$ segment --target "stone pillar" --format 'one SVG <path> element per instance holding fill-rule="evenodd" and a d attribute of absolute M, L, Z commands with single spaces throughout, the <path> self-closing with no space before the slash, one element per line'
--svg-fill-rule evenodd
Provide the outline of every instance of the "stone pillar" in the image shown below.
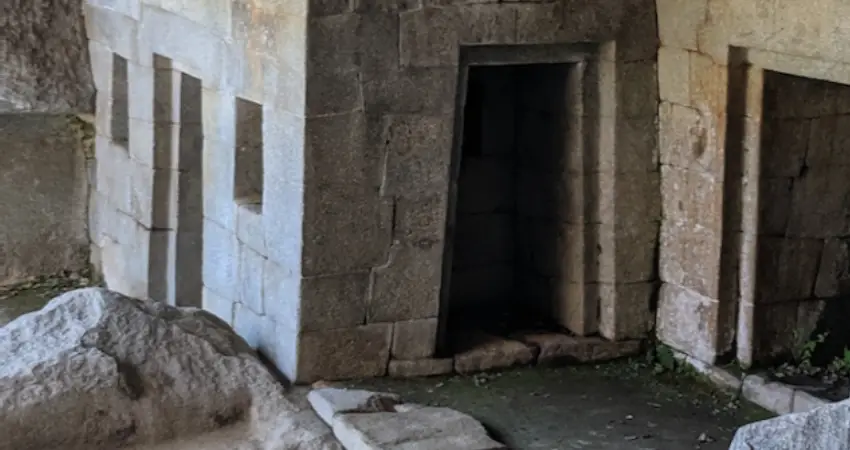
<path fill-rule="evenodd" d="M 720 307 L 719 283 L 720 277 L 720 253 L 722 240 L 724 155 L 728 71 L 726 65 L 728 47 L 708 54 L 700 52 L 697 33 L 706 15 L 705 2 L 682 2 L 674 0 L 666 0 L 658 3 L 660 45 L 658 62 L 659 84 L 661 103 L 659 107 L 659 141 L 661 169 L 662 215 L 660 248 L 659 252 L 661 287 L 657 320 L 657 335 L 666 344 L 706 362 L 713 362 L 718 353 L 717 342 Z"/>

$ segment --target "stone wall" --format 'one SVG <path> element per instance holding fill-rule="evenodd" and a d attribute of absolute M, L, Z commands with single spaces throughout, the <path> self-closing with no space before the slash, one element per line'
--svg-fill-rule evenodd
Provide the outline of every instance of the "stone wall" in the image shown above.
<path fill-rule="evenodd" d="M 482 63 L 583 63 L 589 81 L 572 93 L 583 105 L 581 148 L 568 163 L 583 187 L 570 204 L 584 204 L 581 295 L 570 297 L 580 334 L 600 333 L 611 341 L 645 336 L 651 324 L 660 205 L 657 148 L 656 16 L 652 0 L 522 3 L 304 1 L 280 5 L 258 0 L 127 1 L 91 0 L 85 9 L 91 62 L 97 91 L 97 172 L 90 219 L 95 254 L 109 286 L 126 294 L 203 307 L 222 317 L 251 343 L 265 352 L 286 375 L 298 381 L 384 375 L 395 361 L 429 364 L 437 346 L 446 253 L 454 179 L 458 109 L 471 57 Z"/>
<path fill-rule="evenodd" d="M 21 1 L 11 0 L 0 5 L 0 218 L 0 285 L 17 281 L 29 276 L 52 275 L 65 271 L 77 271 L 87 267 L 89 247 L 86 232 L 86 207 L 89 177 L 93 159 L 90 125 L 76 117 L 81 114 L 88 119 L 94 111 L 92 74 L 89 65 L 82 6 L 80 0 L 57 0 Z"/>
<path fill-rule="evenodd" d="M 256 0 L 124 1 L 90 0 L 85 8 L 90 58 L 97 91 L 96 143 L 97 167 L 90 219 L 95 260 L 102 268 L 107 286 L 128 295 L 184 305 L 203 306 L 234 326 L 241 335 L 268 355 L 287 376 L 295 373 L 300 291 L 302 215 L 304 172 L 304 134 L 307 3 L 277 3 Z"/>
<path fill-rule="evenodd" d="M 828 303 L 846 303 L 850 278 L 850 259 L 847 252 L 847 237 L 850 232 L 850 181 L 846 178 L 850 137 L 850 86 L 767 71 L 764 76 L 764 94 L 761 150 L 765 156 L 760 162 L 760 201 L 755 299 L 759 312 L 754 321 L 753 359 L 761 360 L 782 354 L 809 340 L 819 324 L 837 320 L 823 320 L 822 314 Z M 839 326 L 826 328 L 832 339 L 848 334 Z M 833 304 L 829 310 L 837 312 Z"/>
<path fill-rule="evenodd" d="M 763 303 L 757 302 L 759 240 L 768 241 L 759 227 L 761 137 L 765 70 L 849 84 L 850 53 L 841 45 L 850 35 L 842 21 L 850 7 L 837 0 L 821 0 L 816 6 L 787 0 L 615 0 L 502 3 L 455 1 L 297 1 L 283 6 L 260 0 L 90 0 L 85 10 L 91 65 L 97 90 L 97 174 L 90 209 L 94 260 L 102 265 L 108 283 L 126 294 L 206 307 L 234 325 L 253 344 L 263 349 L 287 375 L 298 380 L 383 375 L 396 364 L 428 364 L 435 355 L 446 308 L 444 288 L 452 285 L 445 260 L 454 243 L 457 141 L 468 66 L 477 64 L 582 63 L 585 73 L 577 88 L 581 98 L 581 149 L 555 173 L 568 174 L 568 205 L 581 205 L 582 219 L 556 233 L 576 245 L 556 245 L 558 251 L 580 254 L 581 280 L 566 275 L 567 287 L 581 292 L 564 305 L 572 331 L 617 340 L 644 336 L 650 327 L 658 276 L 663 281 L 658 297 L 657 332 L 662 341 L 707 363 L 731 353 L 746 365 L 753 360 Z M 1 95 L 7 105 L 36 105 L 39 94 L 19 88 Z"/>
<path fill-rule="evenodd" d="M 454 188 L 451 169 L 457 119 L 456 99 L 463 94 L 467 57 L 482 45 L 498 45 L 502 58 L 516 45 L 513 61 L 558 62 L 558 45 L 583 43 L 596 83 L 583 89 L 596 125 L 587 130 L 590 159 L 578 164 L 593 190 L 583 193 L 592 210 L 588 228 L 595 241 L 586 244 L 592 277 L 586 280 L 589 293 L 578 299 L 577 307 L 600 312 L 597 330 L 612 340 L 646 335 L 655 276 L 654 259 L 660 213 L 656 148 L 657 88 L 655 69 L 657 42 L 653 1 L 569 1 L 540 3 L 421 2 L 323 2 L 311 5 L 307 31 L 308 50 L 305 125 L 304 243 L 301 272 L 289 282 L 301 287 L 300 308 L 298 379 L 381 376 L 398 361 L 416 360 L 426 364 L 433 355 L 441 313 L 441 288 L 444 284 L 444 250 L 451 237 L 446 235 L 447 212 Z"/>
<path fill-rule="evenodd" d="M 72 116 L 65 115 L 19 114 L 0 114 L 0 222 L 0 285 L 17 281 L 29 276 L 58 274 L 64 271 L 78 271 L 88 267 L 89 243 L 86 231 L 89 166 L 93 163 L 90 140 L 86 136 L 89 125 Z"/>
<path fill-rule="evenodd" d="M 767 312 L 757 302 L 759 267 L 756 249 L 770 239 L 760 239 L 759 204 L 771 200 L 759 193 L 760 161 L 773 157 L 761 144 L 761 133 L 794 133 L 794 139 L 808 139 L 800 131 L 761 129 L 765 70 L 848 84 L 850 53 L 843 44 L 850 35 L 841 18 L 850 13 L 850 5 L 836 0 L 824 0 L 814 4 L 783 0 L 657 0 L 661 48 L 658 54 L 660 105 L 661 190 L 663 197 L 663 219 L 661 228 L 660 273 L 663 284 L 660 292 L 657 331 L 662 341 L 701 360 L 713 363 L 719 355 L 731 355 L 746 365 L 753 361 L 760 317 Z"/>

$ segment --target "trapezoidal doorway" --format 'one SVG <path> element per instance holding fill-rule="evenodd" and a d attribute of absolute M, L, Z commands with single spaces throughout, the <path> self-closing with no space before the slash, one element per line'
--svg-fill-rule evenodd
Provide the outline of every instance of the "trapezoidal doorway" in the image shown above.
<path fill-rule="evenodd" d="M 595 227 L 585 227 L 586 207 L 585 194 L 597 190 L 584 175 L 586 152 L 596 150 L 596 145 L 586 145 L 596 122 L 596 110 L 585 101 L 583 89 L 588 63 L 580 58 L 574 61 L 540 64 L 470 65 L 460 88 L 462 98 L 457 105 L 460 122 L 456 128 L 449 206 L 446 253 L 444 258 L 441 315 L 441 353 L 461 354 L 491 338 L 523 341 L 535 349 L 537 342 L 525 342 L 524 336 L 548 334 L 562 338 L 591 335 L 597 331 L 599 311 L 597 299 L 586 287 L 593 265 L 586 264 L 585 244 Z M 516 347 L 520 353 L 527 347 Z"/>
<path fill-rule="evenodd" d="M 576 64 L 539 64 L 531 65 L 473 67 L 469 69 L 455 208 L 454 250 L 451 260 L 451 285 L 449 293 L 449 330 L 451 334 L 472 328 L 500 335 L 523 329 L 556 329 L 569 326 L 570 296 L 581 296 L 582 248 L 582 226 L 568 215 L 571 208 L 568 182 L 569 174 L 562 172 L 570 149 L 570 137 L 580 120 L 570 109 L 567 91 L 570 77 L 579 69 Z"/>

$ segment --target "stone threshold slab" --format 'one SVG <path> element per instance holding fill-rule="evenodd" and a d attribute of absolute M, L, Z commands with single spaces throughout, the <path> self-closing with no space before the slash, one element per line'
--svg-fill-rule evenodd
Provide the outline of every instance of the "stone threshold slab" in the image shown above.
<path fill-rule="evenodd" d="M 391 360 L 389 367 L 389 376 L 401 378 L 441 375 L 452 373 L 466 374 L 505 369 L 519 366 L 538 365 L 554 366 L 581 363 L 597 363 L 635 355 L 641 351 L 641 340 L 611 341 L 598 337 L 578 337 L 556 332 L 521 332 L 515 333 L 506 338 L 474 330 L 459 337 L 457 344 L 457 352 L 453 358 L 437 358 L 413 360 Z"/>
<path fill-rule="evenodd" d="M 718 366 L 710 365 L 684 354 L 678 352 L 674 353 L 678 360 L 683 361 L 710 380 L 714 384 L 720 388 L 736 392 L 738 396 L 778 415 L 806 412 L 833 402 L 820 398 L 794 386 L 770 380 L 762 374 L 744 374 L 740 376 Z"/>

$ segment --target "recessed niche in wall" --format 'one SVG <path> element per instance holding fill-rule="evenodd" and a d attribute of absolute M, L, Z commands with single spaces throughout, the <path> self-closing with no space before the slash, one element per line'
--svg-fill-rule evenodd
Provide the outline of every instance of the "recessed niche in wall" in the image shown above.
<path fill-rule="evenodd" d="M 837 356 L 841 357 L 845 347 L 850 347 L 850 329 L 846 325 L 846 318 L 850 316 L 850 175 L 850 86 L 769 71 L 765 71 L 759 178 L 759 201 L 756 267 L 753 352 L 756 363 L 766 363 L 777 358 L 783 359 L 805 342 L 827 332 L 827 340 L 816 350 L 814 362 L 825 364 Z"/>
<path fill-rule="evenodd" d="M 261 105 L 247 100 L 236 98 L 236 140 L 234 198 L 241 204 L 262 206 L 263 181 L 263 113 Z"/>
<path fill-rule="evenodd" d="M 179 118 L 172 113 L 177 109 L 173 102 L 179 90 L 179 79 L 175 76 L 170 59 L 160 55 L 154 54 L 154 96 L 152 100 L 154 105 L 154 167 L 158 167 L 153 172 L 152 228 L 151 232 L 148 294 L 153 300 L 175 305 L 174 290 L 174 254 L 176 218 L 176 195 L 177 171 L 170 170 L 170 164 L 177 159 L 175 154 L 177 145 L 175 127 L 179 127 Z"/>
<path fill-rule="evenodd" d="M 112 95 L 111 118 L 111 136 L 113 143 L 128 149 L 129 137 L 129 120 L 128 81 L 128 73 L 127 60 L 118 54 L 113 54 L 112 77 Z"/>
<path fill-rule="evenodd" d="M 178 170 L 177 220 L 175 276 L 175 296 L 179 306 L 201 306 L 203 247 L 203 179 L 202 175 L 203 161 L 202 94 L 201 80 L 182 73 L 180 83 L 180 108 Z"/>
<path fill-rule="evenodd" d="M 583 297 L 583 217 L 569 217 L 580 192 L 569 192 L 567 186 L 581 184 L 583 175 L 566 170 L 571 153 L 583 151 L 575 134 L 581 132 L 575 103 L 581 103 L 581 92 L 570 79 L 581 74 L 579 63 L 490 66 L 471 66 L 468 72 L 459 158 L 455 156 L 457 183 L 451 239 L 450 276 L 448 307 L 448 331 L 450 335 L 476 329 L 503 336 L 519 330 L 559 330 L 568 327 L 569 300 Z"/>

